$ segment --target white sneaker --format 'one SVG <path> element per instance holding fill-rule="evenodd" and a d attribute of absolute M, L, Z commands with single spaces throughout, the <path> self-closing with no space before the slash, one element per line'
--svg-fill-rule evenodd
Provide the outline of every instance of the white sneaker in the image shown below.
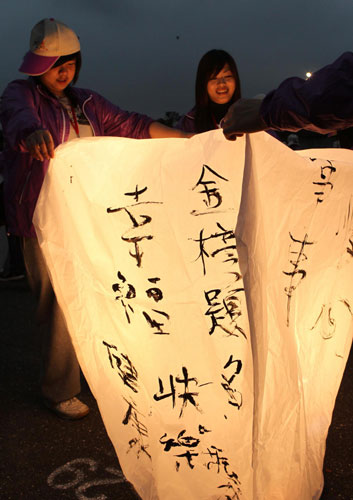
<path fill-rule="evenodd" d="M 61 418 L 71 420 L 77 420 L 82 418 L 86 416 L 90 412 L 90 408 L 76 397 L 57 403 L 46 399 L 44 399 L 44 403 L 46 407 L 52 411 Z"/>

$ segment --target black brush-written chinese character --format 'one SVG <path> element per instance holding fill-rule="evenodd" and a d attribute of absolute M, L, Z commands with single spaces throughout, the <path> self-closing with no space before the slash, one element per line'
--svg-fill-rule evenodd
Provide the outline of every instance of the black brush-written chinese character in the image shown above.
<path fill-rule="evenodd" d="M 229 479 L 227 483 L 218 486 L 219 489 L 226 489 L 225 500 L 240 500 L 242 493 L 240 487 L 240 482 L 237 474 L 233 472 L 233 473 L 227 475 Z"/>
<path fill-rule="evenodd" d="M 158 335 L 168 335 L 171 333 L 167 331 L 166 332 L 165 328 L 165 323 L 157 320 L 157 319 L 152 317 L 152 313 L 157 314 L 160 320 L 160 317 L 170 320 L 170 316 L 166 312 L 159 310 L 155 309 L 151 309 L 149 312 L 143 311 L 143 315 L 146 321 L 151 328 L 156 330 L 154 333 Z M 156 302 L 162 301 L 163 297 L 163 293 L 161 289 L 155 286 L 156 287 L 151 287 L 146 290 L 147 297 L 152 299 Z M 155 284 L 161 279 L 159 278 L 149 278 L 149 281 Z"/>
<path fill-rule="evenodd" d="M 173 455 L 178 458 L 187 458 L 187 463 L 190 468 L 194 468 L 192 461 L 193 458 L 199 456 L 200 452 L 196 450 L 199 446 L 201 441 L 200 438 L 191 435 L 186 433 L 186 429 L 181 430 L 176 438 L 170 437 L 169 438 L 166 432 L 160 439 L 160 443 L 164 446 L 164 451 L 167 452 L 176 448 L 185 448 L 183 453 Z M 207 432 L 212 432 L 201 425 L 199 425 L 199 434 L 202 435 Z M 180 467 L 180 462 L 176 459 L 176 470 L 179 471 Z M 192 448 L 194 452 L 191 451 Z"/>
<path fill-rule="evenodd" d="M 175 408 L 176 397 L 181 399 L 182 403 L 179 418 L 182 416 L 185 409 L 188 404 L 190 404 L 199 411 L 201 411 L 197 402 L 196 399 L 200 392 L 194 392 L 190 391 L 189 384 L 193 384 L 198 387 L 202 387 L 210 383 L 199 384 L 195 377 L 189 377 L 187 368 L 182 366 L 182 370 L 183 376 L 181 377 L 177 376 L 169 375 L 169 384 L 170 388 L 169 392 L 165 392 L 164 385 L 162 379 L 158 377 L 159 388 L 159 392 L 154 394 L 153 398 L 157 401 L 161 401 L 162 400 L 170 397 L 172 400 L 172 407 Z M 176 392 L 176 384 L 179 384 L 183 386 L 183 392 Z"/>
<path fill-rule="evenodd" d="M 155 318 L 152 318 L 151 313 L 152 312 L 148 313 L 145 311 L 143 311 L 143 315 L 147 323 L 150 327 L 150 328 L 155 329 L 154 334 L 161 335 L 170 335 L 170 332 L 164 330 L 165 323 L 159 321 Z M 165 318 L 169 321 L 170 317 L 167 313 L 156 309 L 152 309 L 151 311 L 156 314 Z"/>
<path fill-rule="evenodd" d="M 223 291 L 220 289 L 212 289 L 204 292 L 207 304 L 209 306 L 205 314 L 211 318 L 211 326 L 209 330 L 209 335 L 212 335 L 215 331 L 217 327 L 229 335 L 238 337 L 240 332 L 246 339 L 246 335 L 242 327 L 238 324 L 238 320 L 242 314 L 241 311 L 241 302 L 238 294 L 244 292 L 244 288 L 236 288 L 229 291 Z"/>
<path fill-rule="evenodd" d="M 227 182 L 229 180 L 219 174 L 209 166 L 204 164 L 202 170 L 200 177 L 196 184 L 192 189 L 194 190 L 200 188 L 199 194 L 200 193 L 205 195 L 203 201 L 206 206 L 208 210 L 207 212 L 202 212 L 194 210 L 190 213 L 193 215 L 204 215 L 208 213 L 211 213 L 210 210 L 214 212 L 222 203 L 222 196 L 219 188 L 216 183 L 220 180 Z"/>
<path fill-rule="evenodd" d="M 311 330 L 314 330 L 318 326 L 319 322 L 321 327 L 320 329 L 320 333 L 323 339 L 328 339 L 332 338 L 335 332 L 336 328 L 336 320 L 332 316 L 332 307 L 324 304 L 322 307 L 320 312 Z"/>
<path fill-rule="evenodd" d="M 221 385 L 226 392 L 229 398 L 228 402 L 230 405 L 235 407 L 239 410 L 243 404 L 243 400 L 242 393 L 235 388 L 234 385 L 237 376 L 241 372 L 242 368 L 242 361 L 239 359 L 233 359 L 233 355 L 230 355 L 229 359 L 224 366 L 224 370 L 228 373 L 221 373 L 222 380 Z"/>
<path fill-rule="evenodd" d="M 161 289 L 155 286 L 156 287 L 151 287 L 146 290 L 146 293 L 149 298 L 153 298 L 154 302 L 158 302 L 163 299 L 163 293 Z M 154 284 L 156 284 L 159 280 L 160 282 L 160 278 L 154 277 L 156 278 L 148 278 L 148 282 L 149 281 Z"/>
<path fill-rule="evenodd" d="M 211 459 L 206 465 L 207 469 L 215 468 L 217 473 L 220 473 L 221 471 L 228 472 L 227 469 L 229 465 L 229 461 L 227 457 L 223 456 L 222 457 L 223 451 L 223 450 L 212 445 L 208 448 L 207 449 L 208 455 L 209 455 Z"/>
<path fill-rule="evenodd" d="M 176 390 L 175 388 L 174 379 L 173 375 L 169 375 L 169 378 L 170 392 L 165 392 L 164 387 L 163 381 L 159 378 L 158 377 L 159 387 L 159 392 L 155 394 L 153 396 L 156 401 L 160 401 L 169 397 L 173 398 L 172 399 L 172 403 L 173 409 L 175 406 Z"/>
<path fill-rule="evenodd" d="M 209 472 L 219 475 L 219 481 L 224 481 L 216 488 L 224 490 L 226 495 L 218 498 L 231 499 L 240 498 L 241 492 L 240 487 L 241 483 L 238 476 L 231 467 L 229 460 L 222 449 L 213 445 L 207 446 L 202 450 L 202 443 L 201 439 L 187 433 L 186 429 L 182 429 L 178 434 L 176 438 L 168 436 L 166 432 L 159 440 L 165 452 L 171 452 L 176 459 L 175 468 L 178 473 L 182 465 L 180 459 L 185 459 L 187 466 L 191 469 L 202 467 L 206 468 Z M 199 424 L 199 434 L 202 435 L 206 432 L 211 432 Z M 194 464 L 196 457 L 201 458 L 205 456 L 209 457 L 207 461 L 199 460 Z M 179 449 L 181 449 L 179 453 L 175 453 Z M 234 360 L 230 359 L 231 365 Z"/>
<path fill-rule="evenodd" d="M 122 240 L 128 243 L 132 243 L 134 246 L 134 251 L 129 250 L 129 255 L 135 259 L 138 267 L 141 267 L 143 252 L 140 247 L 140 242 L 144 240 L 153 240 L 153 234 L 136 234 L 136 231 L 140 228 L 145 226 L 152 221 L 152 217 L 148 214 L 144 214 L 140 212 L 142 206 L 145 206 L 158 204 L 162 204 L 162 202 L 150 201 L 139 201 L 140 196 L 147 192 L 147 187 L 139 189 L 137 185 L 134 191 L 125 193 L 125 196 L 132 196 L 136 201 L 136 203 L 127 206 L 119 207 L 111 207 L 107 208 L 107 213 L 110 214 L 124 212 L 129 218 L 133 226 L 124 233 L 121 237 Z"/>
<path fill-rule="evenodd" d="M 136 298 L 136 289 L 132 284 L 128 283 L 124 275 L 119 271 L 117 273 L 118 282 L 112 284 L 112 289 L 117 294 L 115 298 L 118 302 L 119 301 L 124 309 L 125 313 L 128 323 L 131 322 L 130 318 L 130 314 L 135 312 L 131 304 L 128 304 L 127 301 Z"/>
<path fill-rule="evenodd" d="M 122 422 L 124 426 L 125 425 L 131 425 L 137 432 L 138 436 L 133 438 L 129 440 L 130 449 L 136 448 L 137 452 L 137 456 L 139 459 L 140 454 L 143 453 L 147 455 L 151 460 L 151 455 L 147 452 L 148 445 L 144 444 L 144 440 L 148 435 L 148 430 L 146 426 L 142 421 L 143 416 L 141 412 L 138 411 L 137 406 L 134 400 L 130 399 L 128 400 L 124 398 L 124 400 L 128 406 L 125 416 Z"/>
<path fill-rule="evenodd" d="M 290 310 L 291 300 L 294 292 L 299 285 L 302 280 L 306 277 L 306 271 L 303 267 L 303 262 L 307 260 L 307 256 L 304 251 L 306 246 L 313 245 L 315 242 L 308 241 L 308 236 L 306 233 L 303 239 L 298 239 L 294 238 L 290 232 L 289 235 L 292 241 L 290 245 L 290 253 L 296 256 L 294 259 L 290 258 L 290 263 L 293 268 L 289 271 L 282 271 L 285 275 L 290 277 L 290 281 L 289 286 L 284 289 L 287 296 L 287 326 L 289 326 L 290 316 Z"/>
<path fill-rule="evenodd" d="M 218 298 L 221 292 L 221 289 L 213 289 L 205 292 L 204 293 L 207 303 L 210 307 L 207 310 L 205 314 L 211 318 L 212 324 L 209 330 L 209 335 L 212 335 L 217 327 L 219 327 L 224 331 L 230 334 L 230 331 L 223 327 L 221 322 L 225 317 L 222 305 Z"/>
<path fill-rule="evenodd" d="M 129 324 L 131 323 L 131 315 L 134 314 L 134 308 L 132 304 L 137 295 L 136 289 L 134 285 L 130 283 L 128 283 L 126 277 L 118 270 L 117 275 L 118 281 L 111 286 L 116 295 L 115 299 L 120 302 L 120 303 L 124 309 L 126 318 Z M 153 316 L 169 320 L 170 318 L 169 314 L 164 311 L 159 309 L 152 308 L 147 311 L 142 311 L 142 314 L 150 328 L 155 329 L 154 333 L 160 335 L 169 335 L 170 333 L 164 327 L 166 322 L 159 321 Z M 154 285 L 147 288 L 145 291 L 146 296 L 155 302 L 159 302 L 163 300 L 163 290 L 155 285 L 161 280 L 157 277 L 152 277 L 147 280 Z"/>
<path fill-rule="evenodd" d="M 176 439 L 172 438 L 167 438 L 166 432 L 160 439 L 160 443 L 164 445 L 164 451 L 168 452 L 172 448 L 177 447 L 196 448 L 200 442 L 200 439 L 187 435 L 185 435 L 186 431 L 185 429 L 180 431 Z"/>
<path fill-rule="evenodd" d="M 129 255 L 135 259 L 138 267 L 141 267 L 142 262 L 143 252 L 140 247 L 140 242 L 144 240 L 153 240 L 153 234 L 131 235 L 131 230 L 127 230 L 120 238 L 125 242 L 134 244 L 134 251 L 130 250 Z M 118 211 L 123 210 L 129 217 L 132 223 L 132 230 L 136 229 L 150 223 L 152 221 L 152 217 L 145 214 L 141 214 L 134 216 L 130 207 L 124 207 L 120 209 L 108 209 L 108 213 L 112 213 L 114 211 Z"/>
<path fill-rule="evenodd" d="M 329 304 L 323 304 L 319 313 L 313 325 L 310 330 L 312 331 L 319 327 L 319 332 L 321 336 L 324 340 L 331 339 L 335 333 L 337 324 L 337 322 L 333 314 L 333 306 Z M 344 310 L 348 313 L 351 318 L 353 315 L 353 310 L 350 303 L 348 299 L 338 299 L 337 302 L 341 303 L 345 308 Z M 339 319 L 342 318 L 341 314 L 340 312 Z M 337 311 L 336 314 L 337 317 Z"/>
<path fill-rule="evenodd" d="M 133 392 L 138 393 L 138 373 L 136 369 L 127 355 L 119 352 L 116 346 L 103 341 L 103 345 L 105 345 L 107 349 L 108 356 L 111 366 L 113 370 L 117 370 L 119 376 L 122 380 L 125 385 L 130 388 Z"/>
<path fill-rule="evenodd" d="M 195 452 L 190 452 L 192 451 L 188 450 L 187 451 L 181 454 L 176 455 L 177 457 L 182 458 L 186 458 L 188 464 L 191 469 L 195 468 L 192 462 L 193 457 L 195 457 L 199 455 L 199 454 Z M 179 469 L 178 465 L 178 461 L 177 464 L 177 470 Z"/>
<path fill-rule="evenodd" d="M 223 450 L 214 446 L 210 446 L 208 449 L 208 454 L 211 459 L 206 465 L 207 469 L 211 470 L 216 470 L 216 473 L 219 474 L 225 473 L 228 480 L 228 482 L 217 487 L 220 489 L 227 489 L 226 499 L 239 499 L 241 494 L 239 477 L 235 472 L 229 469 L 230 465 L 229 460 L 223 453 Z"/>
<path fill-rule="evenodd" d="M 317 203 L 322 203 L 327 197 L 333 188 L 333 184 L 330 180 L 332 176 L 336 171 L 336 169 L 333 165 L 331 161 L 327 160 L 328 165 L 320 165 L 320 180 L 312 183 L 317 187 L 317 191 L 313 192 L 317 198 Z M 315 158 L 310 160 L 315 161 Z"/>
<path fill-rule="evenodd" d="M 202 259 L 203 274 L 206 275 L 206 259 L 213 258 L 221 254 L 223 258 L 222 262 L 227 263 L 236 264 L 238 261 L 238 256 L 236 250 L 235 235 L 233 230 L 227 230 L 219 223 L 217 223 L 218 230 L 214 233 L 208 236 L 204 236 L 204 229 L 200 230 L 199 238 L 191 240 L 199 244 L 199 256 L 194 260 Z M 206 243 L 211 243 L 211 242 L 216 244 L 216 248 L 211 250 L 206 249 Z"/>

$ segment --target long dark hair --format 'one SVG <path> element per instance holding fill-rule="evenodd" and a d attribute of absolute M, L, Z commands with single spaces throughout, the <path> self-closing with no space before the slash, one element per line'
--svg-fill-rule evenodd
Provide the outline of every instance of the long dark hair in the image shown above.
<path fill-rule="evenodd" d="M 199 63 L 197 71 L 195 86 L 195 126 L 196 132 L 204 132 L 214 128 L 214 124 L 210 107 L 211 102 L 208 95 L 207 88 L 208 81 L 219 73 L 227 63 L 235 79 L 236 88 L 233 95 L 226 108 L 241 97 L 241 90 L 240 81 L 236 64 L 232 56 L 223 50 L 213 49 L 204 54 Z"/>

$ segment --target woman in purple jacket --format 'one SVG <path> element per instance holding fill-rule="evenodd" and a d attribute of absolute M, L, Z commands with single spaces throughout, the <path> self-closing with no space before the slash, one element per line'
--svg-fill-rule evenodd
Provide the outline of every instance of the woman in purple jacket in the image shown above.
<path fill-rule="evenodd" d="M 204 54 L 199 63 L 197 71 L 195 86 L 195 104 L 194 108 L 181 118 L 177 127 L 186 132 L 195 133 L 199 133 L 218 128 L 221 121 L 231 104 L 237 101 L 241 96 L 240 81 L 236 64 L 232 56 L 223 50 L 213 49 Z"/>
<path fill-rule="evenodd" d="M 45 405 L 61 417 L 69 419 L 83 418 L 90 409 L 76 397 L 80 390 L 80 370 L 66 325 L 52 288 L 47 270 L 32 223 L 32 217 L 49 161 L 54 155 L 54 148 L 62 143 L 78 137 L 97 136 L 117 136 L 135 138 L 176 137 L 188 137 L 183 132 L 165 126 L 144 115 L 123 111 L 95 92 L 73 87 L 78 77 L 81 64 L 80 43 L 75 33 L 64 24 L 53 19 L 44 19 L 35 25 L 31 32 L 30 51 L 25 55 L 20 71 L 30 76 L 27 80 L 17 80 L 10 83 L 3 93 L 0 114 L 5 142 L 4 159 L 4 191 L 7 227 L 9 233 L 21 236 L 28 281 L 38 300 L 37 320 L 42 331 L 43 345 L 43 358 L 41 378 L 41 388 Z"/>

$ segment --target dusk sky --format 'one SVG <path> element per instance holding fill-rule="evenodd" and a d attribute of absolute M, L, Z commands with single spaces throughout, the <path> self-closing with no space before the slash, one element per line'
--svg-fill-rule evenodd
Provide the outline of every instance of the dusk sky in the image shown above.
<path fill-rule="evenodd" d="M 204 53 L 213 48 L 224 49 L 231 53 L 238 66 L 244 98 L 268 92 L 288 76 L 305 76 L 306 71 L 313 71 L 334 60 L 343 52 L 353 49 L 352 23 L 353 19 L 353 0 L 345 0 L 149 0 L 3 0 L 1 22 L 2 52 L 2 69 L 0 79 L 1 93 L 9 81 L 23 77 L 17 70 L 28 47 L 30 32 L 34 24 L 44 17 L 54 17 L 69 25 L 80 37 L 84 65 L 77 86 L 93 89 L 124 109 L 146 113 L 155 118 L 162 117 L 166 111 L 186 112 L 193 106 L 195 74 L 199 60 Z"/>

